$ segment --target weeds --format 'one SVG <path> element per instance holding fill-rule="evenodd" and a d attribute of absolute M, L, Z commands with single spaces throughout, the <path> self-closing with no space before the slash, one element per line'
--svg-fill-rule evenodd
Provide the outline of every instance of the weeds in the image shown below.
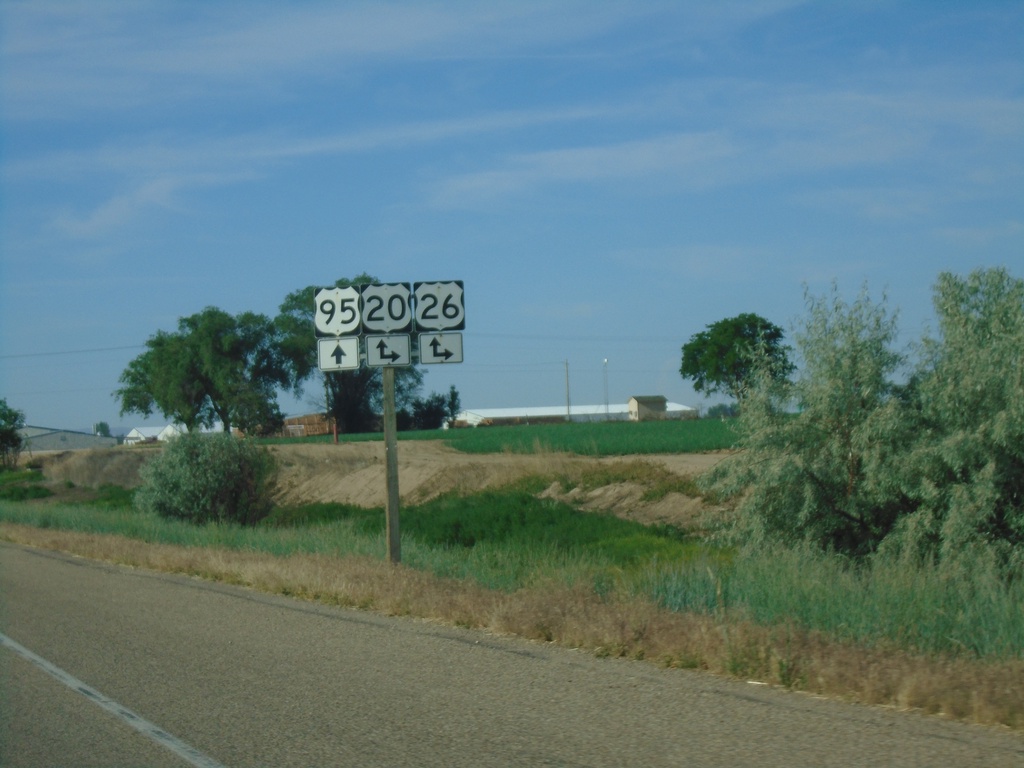
<path fill-rule="evenodd" d="M 15 501 L 23 501 L 50 497 L 54 493 L 49 489 L 40 485 L 32 483 L 24 483 L 22 484 L 5 484 L 0 487 L 0 500 Z"/>
<path fill-rule="evenodd" d="M 23 501 L 48 497 L 53 495 L 52 491 L 41 484 L 44 478 L 41 472 L 33 469 L 0 472 L 0 500 L 15 501 Z"/>
<path fill-rule="evenodd" d="M 585 589 L 600 598 L 621 592 L 675 612 L 748 620 L 764 626 L 789 625 L 867 647 L 899 648 L 912 653 L 935 653 L 972 658 L 1024 658 L 1024 582 L 1001 580 L 995 567 L 959 571 L 931 566 L 909 567 L 880 558 L 861 564 L 811 551 L 776 550 L 758 554 L 714 547 L 672 527 L 649 527 L 607 515 L 583 513 L 567 505 L 514 489 L 462 496 L 453 494 L 402 511 L 404 561 L 409 566 L 441 577 L 463 580 L 510 593 L 545 581 Z M 91 533 L 112 534 L 154 543 L 247 550 L 281 556 L 306 553 L 336 556 L 383 556 L 384 511 L 341 505 L 322 505 L 280 510 L 256 529 L 224 524 L 197 526 L 134 511 L 119 494 L 107 489 L 103 501 L 76 506 L 0 504 L 0 521 Z"/>
<path fill-rule="evenodd" d="M 44 479 L 42 474 L 38 470 L 32 469 L 27 469 L 23 470 L 0 471 L 0 487 L 28 483 L 36 483 L 40 482 Z"/>

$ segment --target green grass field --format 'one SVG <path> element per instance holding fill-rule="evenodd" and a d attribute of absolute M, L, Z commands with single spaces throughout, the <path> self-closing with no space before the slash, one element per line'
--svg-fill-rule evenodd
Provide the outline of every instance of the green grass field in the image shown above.
<path fill-rule="evenodd" d="M 732 448 L 736 441 L 732 422 L 713 419 L 675 421 L 543 424 L 468 428 L 463 429 L 399 432 L 398 440 L 441 440 L 455 449 L 469 453 L 511 453 L 565 452 L 586 456 L 612 456 L 667 453 L 694 453 Z M 339 436 L 339 441 L 353 442 L 381 440 L 380 432 L 364 434 Z M 293 442 L 330 442 L 334 437 L 321 436 L 312 438 L 294 438 L 272 439 L 270 443 Z"/>

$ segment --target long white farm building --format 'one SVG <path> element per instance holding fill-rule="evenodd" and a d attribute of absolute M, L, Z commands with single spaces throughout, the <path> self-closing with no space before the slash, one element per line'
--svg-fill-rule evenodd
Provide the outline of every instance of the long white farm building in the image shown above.
<path fill-rule="evenodd" d="M 545 423 L 564 421 L 581 422 L 675 420 L 697 418 L 698 412 L 695 408 L 671 402 L 661 396 L 634 396 L 625 404 L 575 405 L 472 409 L 463 410 L 456 417 L 456 426 L 478 426 L 516 424 Z"/>

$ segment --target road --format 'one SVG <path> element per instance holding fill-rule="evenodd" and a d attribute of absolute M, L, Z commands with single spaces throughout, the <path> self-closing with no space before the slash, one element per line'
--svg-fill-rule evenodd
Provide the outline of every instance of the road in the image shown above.
<path fill-rule="evenodd" d="M 113 566 L 0 543 L 0 766 L 29 766 L 659 766 L 1024 766 L 1024 738 L 1010 733 L 877 708 L 862 707 L 638 662 L 598 659 L 586 653 L 425 623 L 327 607 L 188 578 Z M 153 736 L 174 739 L 178 752 Z"/>

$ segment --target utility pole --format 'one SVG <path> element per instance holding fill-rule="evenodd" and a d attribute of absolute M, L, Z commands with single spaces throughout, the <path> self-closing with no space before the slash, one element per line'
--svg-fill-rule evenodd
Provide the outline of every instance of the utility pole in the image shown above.
<path fill-rule="evenodd" d="M 566 393 L 566 405 L 567 409 L 566 420 L 571 422 L 571 404 L 570 395 L 569 372 L 569 362 L 566 358 L 565 365 Z"/>
<path fill-rule="evenodd" d="M 608 360 L 606 357 L 603 361 L 604 385 L 604 398 L 606 421 L 609 419 L 609 405 L 608 382 Z"/>

